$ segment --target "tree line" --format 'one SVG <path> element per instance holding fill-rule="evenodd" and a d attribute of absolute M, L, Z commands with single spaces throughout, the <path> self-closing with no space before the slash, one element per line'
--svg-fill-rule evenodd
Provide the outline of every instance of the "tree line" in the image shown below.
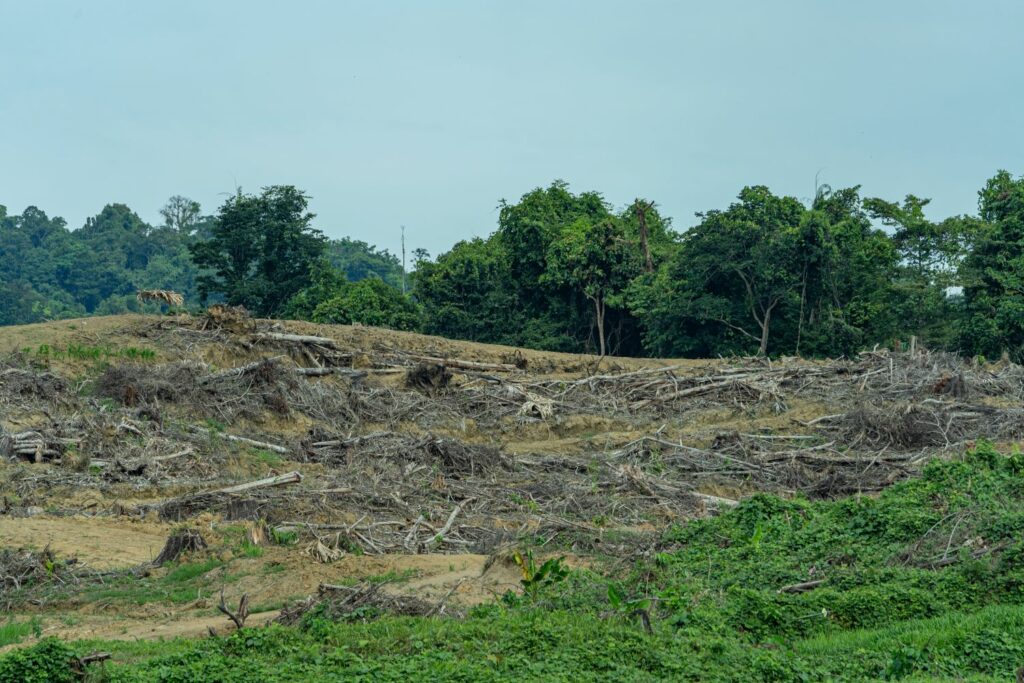
<path fill-rule="evenodd" d="M 123 205 L 111 205 L 76 232 L 32 207 L 17 217 L 0 210 L 0 279 L 4 295 L 0 323 L 135 309 L 134 288 L 172 288 L 193 304 L 218 301 L 245 306 L 257 315 L 306 319 L 326 323 L 361 323 L 463 339 L 560 351 L 623 355 L 702 357 L 737 354 L 839 356 L 916 337 L 927 347 L 988 356 L 1024 356 L 1024 180 L 1001 170 L 980 189 L 977 214 L 933 220 L 925 215 L 929 201 L 909 194 L 900 201 L 861 196 L 860 188 L 820 187 L 810 202 L 774 194 L 765 186 L 745 186 L 729 206 L 698 213 L 696 224 L 679 233 L 654 202 L 643 198 L 617 209 L 596 192 L 573 193 L 561 180 L 499 205 L 498 226 L 490 236 L 460 242 L 434 259 L 417 249 L 408 293 L 401 292 L 403 266 L 392 254 L 352 240 L 328 240 L 315 226 L 307 195 L 290 185 L 230 197 L 213 216 L 202 216 L 196 203 L 177 196 L 164 208 L 165 225 L 149 227 Z"/>
<path fill-rule="evenodd" d="M 211 238 L 222 216 L 204 215 L 198 202 L 176 195 L 161 210 L 162 224 L 150 226 L 125 204 L 109 204 L 77 230 L 70 230 L 63 218 L 49 216 L 42 210 L 31 205 L 18 216 L 0 204 L 0 325 L 22 324 L 64 318 L 157 310 L 157 304 L 140 304 L 134 296 L 138 289 L 170 289 L 182 294 L 190 305 L 197 307 L 203 272 L 193 259 L 192 247 Z M 363 242 L 345 238 L 324 242 L 324 257 L 331 267 L 352 281 L 372 277 L 399 287 L 403 271 L 398 257 Z"/>

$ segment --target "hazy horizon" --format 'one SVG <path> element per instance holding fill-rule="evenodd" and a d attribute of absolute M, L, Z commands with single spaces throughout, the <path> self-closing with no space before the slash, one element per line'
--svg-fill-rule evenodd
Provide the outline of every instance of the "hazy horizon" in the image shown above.
<path fill-rule="evenodd" d="M 836 188 L 861 183 L 865 195 L 897 200 L 909 193 L 932 198 L 931 217 L 975 212 L 977 190 L 999 167 L 1020 175 L 1024 144 L 1020 123 L 1023 4 L 1012 2 L 788 3 L 530 2 L 378 3 L 202 3 L 56 2 L 0 2 L 0 16 L 9 30 L 0 49 L 0 156 L 0 201 L 14 214 L 33 204 L 77 228 L 108 203 L 123 202 L 152 224 L 169 195 L 186 194 L 211 213 L 237 185 L 249 193 L 270 184 L 294 184 L 311 195 L 317 226 L 331 237 L 350 236 L 398 253 L 400 224 L 407 226 L 407 248 L 426 247 L 434 256 L 458 240 L 488 234 L 496 227 L 496 204 L 560 178 L 575 191 L 597 190 L 618 207 L 639 196 L 655 200 L 680 230 L 692 225 L 694 212 L 725 207 L 744 185 L 765 184 L 778 193 L 810 197 L 816 176 Z"/>

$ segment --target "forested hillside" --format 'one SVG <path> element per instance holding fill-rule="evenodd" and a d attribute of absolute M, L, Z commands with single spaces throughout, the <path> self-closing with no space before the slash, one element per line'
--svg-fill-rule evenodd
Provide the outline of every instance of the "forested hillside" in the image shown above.
<path fill-rule="evenodd" d="M 55 319 L 143 310 L 134 295 L 138 289 L 171 289 L 184 295 L 187 306 L 198 306 L 197 267 L 193 261 L 189 247 L 209 237 L 217 217 L 202 215 L 199 204 L 182 197 L 173 197 L 161 212 L 165 223 L 155 226 L 148 224 L 124 204 L 110 204 L 78 229 L 71 230 L 62 218 L 48 216 L 45 210 L 32 206 L 16 215 L 0 204 L 0 326 Z M 326 259 L 352 282 L 375 276 L 397 287 L 401 282 L 401 264 L 396 256 L 360 241 L 343 238 L 326 242 Z M 148 304 L 148 310 L 156 310 L 156 304 Z"/>
<path fill-rule="evenodd" d="M 616 209 L 597 192 L 574 193 L 561 180 L 500 205 L 497 229 L 487 238 L 460 242 L 434 260 L 418 249 L 404 288 L 402 265 L 393 254 L 352 239 L 327 240 L 308 209 L 309 197 L 292 186 L 265 187 L 260 194 L 232 196 L 211 216 L 203 216 L 197 203 L 174 196 L 163 210 L 164 225 L 150 227 L 125 205 L 109 205 L 77 231 L 33 206 L 15 216 L 0 207 L 0 324 L 13 324 L 57 318 L 140 310 L 133 293 L 142 288 L 174 289 L 184 295 L 187 308 L 221 300 L 265 317 L 289 317 L 325 323 L 359 323 L 465 339 L 549 350 L 616 355 L 702 357 L 737 354 L 837 356 L 917 338 L 926 347 L 997 357 L 1006 351 L 1018 359 L 1024 332 L 1024 180 L 1000 170 L 979 192 L 978 214 L 937 218 L 927 215 L 929 200 L 908 195 L 900 201 L 862 196 L 859 187 L 835 189 L 822 185 L 811 202 L 778 195 L 765 186 L 745 186 L 728 207 L 705 210 L 682 232 L 647 199 Z"/>

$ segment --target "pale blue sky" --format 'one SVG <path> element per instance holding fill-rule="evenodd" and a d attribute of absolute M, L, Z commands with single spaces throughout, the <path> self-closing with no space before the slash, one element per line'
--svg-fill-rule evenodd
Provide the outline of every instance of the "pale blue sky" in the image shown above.
<path fill-rule="evenodd" d="M 776 192 L 808 197 L 816 174 L 835 187 L 861 183 L 866 194 L 898 199 L 908 192 L 933 198 L 933 217 L 975 211 L 978 188 L 998 167 L 1024 174 L 1024 3 L 1019 0 L 632 2 L 561 1 L 449 2 L 60 1 L 0 0 L 0 202 L 16 213 L 32 203 L 78 227 L 107 202 L 125 202 L 152 223 L 167 196 L 180 193 L 195 198 L 211 213 L 236 184 L 249 192 L 270 184 L 295 184 L 312 195 L 318 226 L 331 236 L 349 235 L 397 251 L 400 224 L 408 226 L 408 245 L 438 253 L 459 239 L 490 233 L 496 225 L 496 203 L 562 177 L 576 190 L 597 190 L 618 207 L 639 195 L 656 200 L 681 230 L 693 224 L 693 212 L 726 206 L 744 184 L 767 184 Z"/>

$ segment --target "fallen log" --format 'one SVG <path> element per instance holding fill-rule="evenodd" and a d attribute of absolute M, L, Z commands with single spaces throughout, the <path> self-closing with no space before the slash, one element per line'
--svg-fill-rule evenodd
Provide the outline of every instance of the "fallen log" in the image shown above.
<path fill-rule="evenodd" d="M 316 345 L 332 349 L 338 349 L 337 344 L 333 339 L 324 337 L 283 333 L 265 332 L 256 335 L 256 340 L 266 340 L 279 342 Z"/>
<path fill-rule="evenodd" d="M 803 593 L 814 589 L 822 585 L 825 581 L 825 579 L 818 579 L 784 586 L 777 590 L 778 593 Z"/>
<path fill-rule="evenodd" d="M 336 374 L 348 377 L 352 379 L 361 379 L 370 374 L 399 374 L 407 372 L 404 368 L 368 368 L 357 370 L 349 368 L 327 367 L 305 367 L 294 369 L 298 374 L 309 377 L 325 376 Z"/>
<path fill-rule="evenodd" d="M 455 506 L 442 529 L 434 536 L 425 543 L 425 549 L 431 550 L 446 540 L 445 535 L 450 531 L 455 520 L 464 507 L 469 503 L 475 500 L 475 496 L 465 499 Z"/>
<path fill-rule="evenodd" d="M 408 358 L 422 362 L 443 365 L 449 368 L 481 371 L 504 372 L 513 372 L 519 369 L 516 365 L 503 363 L 491 363 L 471 361 L 447 358 L 441 358 L 425 356 L 409 355 Z"/>
<path fill-rule="evenodd" d="M 712 495 L 695 492 L 690 492 L 691 495 L 705 502 L 717 506 L 734 507 L 739 505 L 739 501 L 734 500 Z"/>
<path fill-rule="evenodd" d="M 261 488 L 273 487 L 301 482 L 303 478 L 300 472 L 293 471 L 288 473 L 276 476 L 215 490 L 209 493 L 222 494 L 233 494 Z"/>
<path fill-rule="evenodd" d="M 728 380 L 701 385 L 654 397 L 635 402 L 629 406 L 633 409 L 643 408 L 653 403 L 670 401 L 676 399 L 708 393 L 716 389 L 722 388 L 736 384 L 736 380 L 733 377 Z"/>
<path fill-rule="evenodd" d="M 267 442 L 263 442 L 243 437 L 227 434 L 224 435 L 227 440 L 244 444 L 272 451 L 281 454 L 286 454 L 290 452 L 288 448 Z"/>

